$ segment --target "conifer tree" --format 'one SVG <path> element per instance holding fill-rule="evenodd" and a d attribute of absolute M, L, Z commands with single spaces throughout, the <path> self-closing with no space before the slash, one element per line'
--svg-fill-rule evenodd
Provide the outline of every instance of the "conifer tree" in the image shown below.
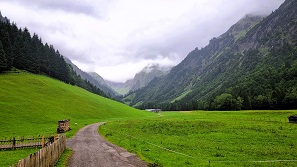
<path fill-rule="evenodd" d="M 5 52 L 3 48 L 2 42 L 0 40 L 0 72 L 1 72 L 7 69 L 7 60 Z"/>

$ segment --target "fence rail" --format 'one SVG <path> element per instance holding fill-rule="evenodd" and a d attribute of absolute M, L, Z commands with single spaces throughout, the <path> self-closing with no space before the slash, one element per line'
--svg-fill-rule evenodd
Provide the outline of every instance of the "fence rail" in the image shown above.
<path fill-rule="evenodd" d="M 35 166 L 49 167 L 54 166 L 57 162 L 59 158 L 66 148 L 66 136 L 64 135 L 60 135 L 56 141 L 49 145 L 41 149 L 37 152 L 33 154 L 31 154 L 27 157 L 19 161 L 17 164 L 11 166 L 14 167 L 37 167 Z"/>
<path fill-rule="evenodd" d="M 55 136 L 46 137 L 42 136 L 37 136 L 39 137 L 26 137 L 28 138 L 22 137 L 18 138 L 14 137 L 9 139 L 4 139 L 0 140 L 0 150 L 16 149 L 18 148 L 35 147 L 41 147 L 46 146 L 55 141 Z"/>

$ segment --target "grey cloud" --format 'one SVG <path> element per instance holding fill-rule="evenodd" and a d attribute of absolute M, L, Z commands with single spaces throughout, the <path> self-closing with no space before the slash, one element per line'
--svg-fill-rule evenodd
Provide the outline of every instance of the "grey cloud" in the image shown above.
<path fill-rule="evenodd" d="M 56 49 L 59 49 L 60 53 L 65 56 L 88 67 L 97 67 L 102 65 L 106 66 L 115 65 L 126 65 L 126 63 L 133 62 L 131 66 L 145 60 L 159 60 L 165 58 L 177 63 L 186 57 L 188 53 L 196 47 L 200 48 L 206 46 L 212 37 L 217 37 L 226 31 L 229 27 L 247 14 L 255 13 L 258 14 L 269 14 L 279 6 L 285 0 L 249 0 L 225 1 L 213 0 L 212 4 L 217 7 L 210 6 L 206 9 L 200 6 L 197 9 L 194 5 L 185 16 L 174 22 L 164 30 L 157 31 L 151 34 L 150 27 L 143 27 L 136 29 L 125 37 L 126 42 L 122 43 L 116 43 L 116 45 L 108 45 L 113 36 L 109 37 L 104 35 L 100 38 L 102 34 L 97 32 L 88 32 L 84 29 L 89 25 L 78 27 L 82 32 L 90 35 L 85 35 L 89 38 L 93 39 L 81 39 L 83 35 L 73 31 L 78 30 L 71 25 L 55 23 L 49 25 L 42 21 L 31 22 L 27 20 L 29 16 L 25 17 L 16 15 L 26 25 L 30 28 L 31 33 L 36 32 L 41 36 L 44 41 L 54 45 Z M 52 16 L 45 16 L 54 19 L 60 17 L 62 23 L 66 17 L 60 16 L 57 11 L 63 11 L 70 14 L 73 22 L 83 22 L 84 20 L 76 20 L 78 14 L 82 14 L 90 16 L 94 20 L 100 22 L 100 26 L 107 26 L 108 28 L 103 30 L 108 30 L 109 19 L 104 20 L 105 16 L 109 16 L 109 13 L 113 14 L 118 9 L 113 9 L 113 3 L 117 3 L 118 0 L 87 0 L 83 1 L 79 0 L 0 0 L 1 2 L 16 3 L 31 10 L 39 9 L 41 12 L 46 10 L 45 14 L 52 13 Z M 122 28 L 125 29 L 124 25 L 130 23 L 123 17 L 120 24 L 115 24 L 120 32 Z M 157 20 L 153 26 L 158 26 L 163 24 L 164 20 Z M 74 41 L 81 41 L 86 43 L 83 47 L 80 43 Z M 58 32 L 56 38 L 51 38 L 55 32 Z M 76 37 L 70 37 L 72 32 Z M 125 3 L 134 2 L 124 0 Z M 88 43 L 89 40 L 97 41 Z M 80 17 L 84 19 L 88 17 Z M 91 36 L 95 34 L 99 36 Z M 97 25 L 92 25 L 96 28 Z"/>
<path fill-rule="evenodd" d="M 253 8 L 255 8 L 251 14 L 252 14 L 267 15 L 271 13 L 271 12 L 279 7 L 281 3 L 282 3 L 286 0 L 262 0 L 252 3 L 246 5 L 256 6 L 258 6 Z"/>
<path fill-rule="evenodd" d="M 98 15 L 98 11 L 96 14 L 94 7 L 91 3 L 87 3 L 84 1 L 63 0 L 62 0 L 1 0 L 3 1 L 12 2 L 20 4 L 20 5 L 35 9 L 48 10 L 53 12 L 57 10 L 78 14 L 78 13 L 82 13 L 88 15 L 94 15 L 92 16 Z"/>
<path fill-rule="evenodd" d="M 154 59 L 161 55 L 170 59 L 176 59 L 176 57 L 172 57 L 174 53 L 179 56 L 179 59 L 182 59 L 186 57 L 186 55 L 196 47 L 200 48 L 206 46 L 212 37 L 217 37 L 228 30 L 229 27 L 235 23 L 241 18 L 245 15 L 249 13 L 253 13 L 263 15 L 267 15 L 277 8 L 284 0 L 265 0 L 261 1 L 249 1 L 245 4 L 241 5 L 247 9 L 237 8 L 230 3 L 226 3 L 223 8 L 218 11 L 218 15 L 214 17 L 214 20 L 208 20 L 204 18 L 198 17 L 195 18 L 195 14 L 193 12 L 193 20 L 189 25 L 185 25 L 184 29 L 176 29 L 171 32 L 164 34 L 158 39 L 153 39 L 156 41 L 147 41 L 138 46 L 139 48 L 135 55 L 136 58 Z M 164 39 L 164 36 L 167 36 L 167 39 Z M 240 11 L 247 11 L 243 12 Z"/>
<path fill-rule="evenodd" d="M 77 52 L 69 49 L 64 49 L 64 48 L 59 51 L 64 54 L 61 54 L 66 57 L 71 58 L 71 60 L 81 62 L 79 63 L 88 64 L 91 66 L 95 65 L 95 61 L 92 58 L 88 57 L 88 55 L 86 54 Z M 101 60 L 96 60 L 96 61 L 100 61 Z"/>

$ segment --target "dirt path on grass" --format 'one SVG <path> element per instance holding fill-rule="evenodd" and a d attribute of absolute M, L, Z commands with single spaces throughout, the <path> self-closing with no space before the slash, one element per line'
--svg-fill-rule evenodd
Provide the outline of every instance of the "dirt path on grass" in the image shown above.
<path fill-rule="evenodd" d="M 146 163 L 141 160 L 134 154 L 128 152 L 124 149 L 112 144 L 108 142 L 102 137 L 98 134 L 98 127 L 104 123 L 97 123 L 85 127 L 78 131 L 74 138 L 67 140 L 67 147 L 73 150 L 73 153 L 67 165 L 67 166 L 72 167 L 146 167 L 148 163 Z"/>

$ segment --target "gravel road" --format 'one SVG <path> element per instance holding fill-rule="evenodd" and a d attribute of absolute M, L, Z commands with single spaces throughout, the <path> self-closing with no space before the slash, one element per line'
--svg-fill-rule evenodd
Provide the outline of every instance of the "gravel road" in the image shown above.
<path fill-rule="evenodd" d="M 108 142 L 102 137 L 98 134 L 98 127 L 104 123 L 97 123 L 85 127 L 78 131 L 74 138 L 67 140 L 67 147 L 73 150 L 73 153 L 69 161 L 67 166 L 72 167 L 146 167 L 147 163 L 141 160 L 134 154 L 130 153 L 126 150 L 122 148 L 112 144 Z"/>

